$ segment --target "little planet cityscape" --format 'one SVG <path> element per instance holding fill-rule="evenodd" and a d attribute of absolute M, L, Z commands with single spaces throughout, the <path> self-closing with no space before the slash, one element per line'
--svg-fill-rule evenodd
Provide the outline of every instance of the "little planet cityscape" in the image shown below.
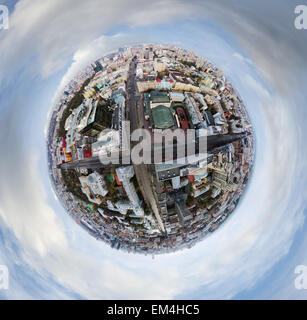
<path fill-rule="evenodd" d="M 70 216 L 92 236 L 118 250 L 149 255 L 168 253 L 192 247 L 216 230 L 235 210 L 251 176 L 254 153 L 253 128 L 242 100 L 232 85 L 215 65 L 193 52 L 170 45 L 144 44 L 120 49 L 92 62 L 69 82 L 58 97 L 50 112 L 47 140 L 48 168 L 53 187 L 59 199 Z M 145 132 L 140 135 L 147 142 L 142 144 L 142 139 L 132 139 L 136 132 Z M 148 161 L 133 161 L 146 156 Z"/>

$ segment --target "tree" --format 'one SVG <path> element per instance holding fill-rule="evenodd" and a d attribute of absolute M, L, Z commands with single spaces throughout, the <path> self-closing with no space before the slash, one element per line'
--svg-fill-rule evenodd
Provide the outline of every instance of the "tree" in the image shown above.
<path fill-rule="evenodd" d="M 59 127 L 57 133 L 58 136 L 62 138 L 65 137 L 66 133 L 65 128 L 65 123 L 67 119 L 73 110 L 79 106 L 80 106 L 84 99 L 83 94 L 84 89 L 89 83 L 91 79 L 92 78 L 88 78 L 83 84 L 81 88 L 75 95 L 68 103 L 67 106 L 63 112 L 62 117 L 60 121 Z"/>

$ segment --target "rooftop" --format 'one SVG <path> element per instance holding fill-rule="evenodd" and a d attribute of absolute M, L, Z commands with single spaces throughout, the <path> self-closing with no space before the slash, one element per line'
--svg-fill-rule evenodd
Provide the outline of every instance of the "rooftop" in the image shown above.
<path fill-rule="evenodd" d="M 170 102 L 170 98 L 168 96 L 160 95 L 153 95 L 155 96 L 150 96 L 150 99 L 152 103 L 168 103 Z"/>
<path fill-rule="evenodd" d="M 174 119 L 170 109 L 162 105 L 159 105 L 153 109 L 152 110 L 152 114 L 154 123 L 156 128 L 165 129 L 174 126 Z"/>

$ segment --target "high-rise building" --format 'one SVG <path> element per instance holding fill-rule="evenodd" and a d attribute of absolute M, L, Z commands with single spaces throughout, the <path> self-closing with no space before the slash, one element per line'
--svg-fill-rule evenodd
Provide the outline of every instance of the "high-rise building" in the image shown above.
<path fill-rule="evenodd" d="M 103 70 L 102 64 L 97 60 L 98 61 L 94 61 L 96 62 L 92 64 L 92 67 L 95 73 L 99 73 L 98 72 Z"/>
<path fill-rule="evenodd" d="M 127 195 L 130 202 L 131 203 L 135 213 L 138 216 L 144 216 L 144 211 L 142 207 L 141 206 L 141 202 L 136 192 L 135 188 L 133 184 L 130 180 L 134 175 L 134 170 L 132 165 L 130 166 L 120 167 L 116 169 L 116 173 L 119 180 L 122 183 Z"/>

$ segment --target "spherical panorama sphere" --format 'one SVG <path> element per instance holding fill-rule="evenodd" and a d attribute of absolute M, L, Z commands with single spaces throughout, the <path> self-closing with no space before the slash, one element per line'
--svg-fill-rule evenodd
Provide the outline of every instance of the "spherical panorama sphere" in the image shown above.
<path fill-rule="evenodd" d="M 68 83 L 52 108 L 48 133 L 48 156 L 50 175 L 56 193 L 71 217 L 98 240 L 102 240 L 114 248 L 136 253 L 153 254 L 172 252 L 179 249 L 190 248 L 218 228 L 234 211 L 245 189 L 252 167 L 254 152 L 253 130 L 242 99 L 220 70 L 207 60 L 187 50 L 167 45 L 155 44 L 121 48 L 91 63 Z"/>

